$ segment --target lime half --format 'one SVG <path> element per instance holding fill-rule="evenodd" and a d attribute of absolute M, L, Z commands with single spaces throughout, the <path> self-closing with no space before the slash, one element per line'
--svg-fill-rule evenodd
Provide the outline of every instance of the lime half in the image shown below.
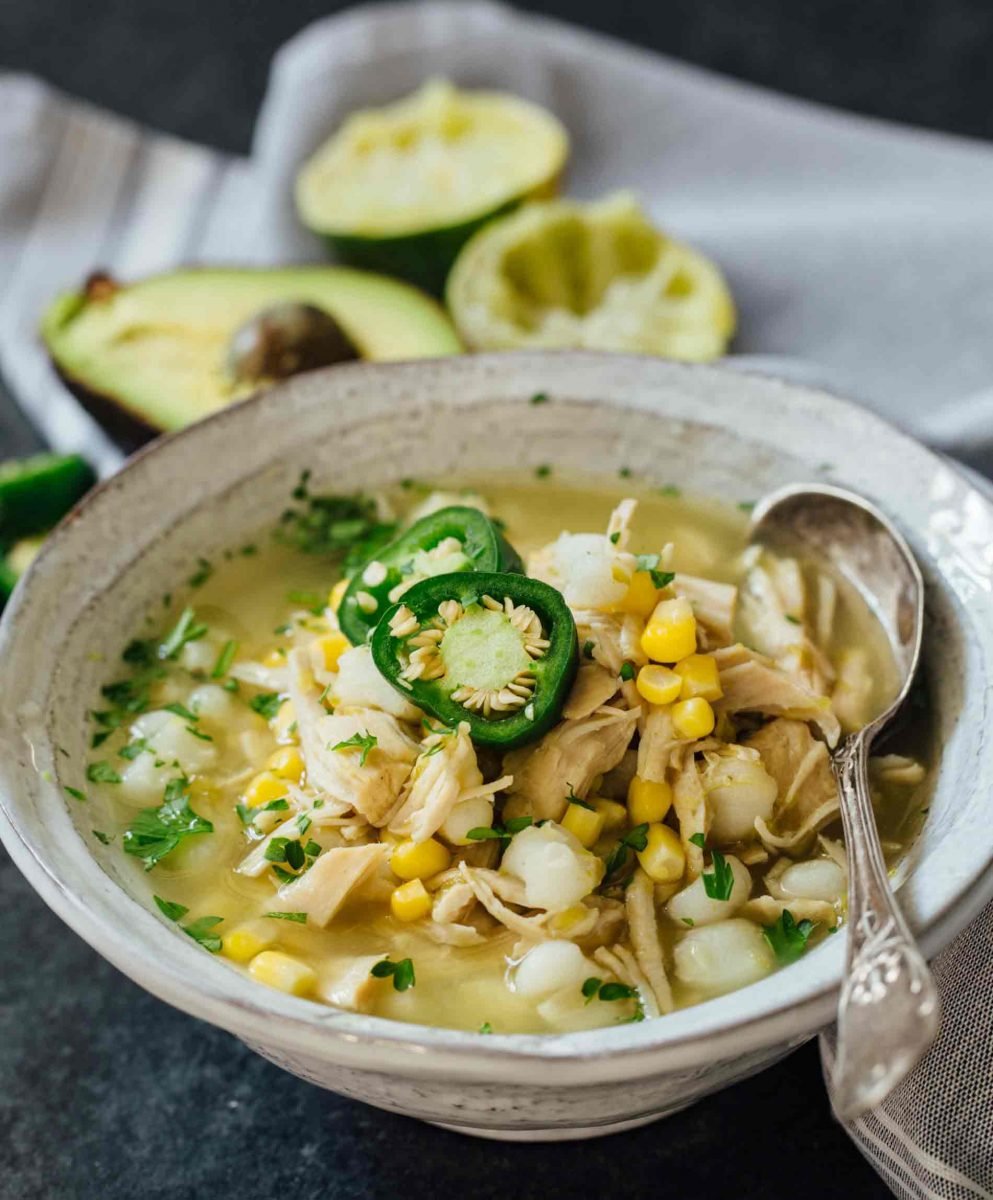
<path fill-rule="evenodd" d="M 567 132 L 554 116 L 531 103 L 503 93 L 459 90 L 448 82 L 434 80 L 395 104 L 354 113 L 300 170 L 296 186 L 297 209 L 304 224 L 324 237 L 341 261 L 402 276 L 439 293 L 453 261 L 466 240 L 492 217 L 509 211 L 525 199 L 553 196 L 569 150 Z"/>
<path fill-rule="evenodd" d="M 505 350 L 520 348 L 584 348 L 645 353 L 689 361 L 708 361 L 723 354 L 736 326 L 734 302 L 721 272 L 710 260 L 655 228 L 631 195 L 622 193 L 588 205 L 564 200 L 530 204 L 479 231 L 460 253 L 447 284 L 447 301 L 459 333 L 470 349 Z"/>

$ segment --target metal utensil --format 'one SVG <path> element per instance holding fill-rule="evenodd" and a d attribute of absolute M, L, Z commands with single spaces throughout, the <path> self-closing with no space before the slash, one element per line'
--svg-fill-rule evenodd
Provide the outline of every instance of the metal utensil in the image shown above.
<path fill-rule="evenodd" d="M 880 511 L 860 496 L 826 485 L 791 485 L 769 494 L 753 508 L 751 540 L 795 549 L 846 579 L 859 591 L 883 628 L 894 655 L 901 686 L 889 707 L 865 727 L 841 740 L 831 757 L 839 791 L 849 870 L 847 964 L 839 1001 L 837 1054 L 831 1081 L 832 1103 L 841 1120 L 851 1120 L 880 1103 L 922 1057 L 937 1034 L 940 1003 L 931 973 L 897 906 L 890 887 L 875 822 L 868 783 L 868 761 L 871 745 L 907 698 L 920 657 L 923 623 L 923 579 L 907 542 Z"/>

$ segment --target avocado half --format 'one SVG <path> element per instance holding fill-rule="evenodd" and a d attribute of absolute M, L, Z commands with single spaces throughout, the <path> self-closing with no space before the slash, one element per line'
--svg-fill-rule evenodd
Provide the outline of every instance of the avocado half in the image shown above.
<path fill-rule="evenodd" d="M 325 310 L 338 324 L 364 360 L 397 360 L 458 354 L 462 348 L 448 317 L 436 302 L 408 284 L 346 267 L 298 267 L 275 269 L 231 268 L 184 269 L 124 285 L 104 273 L 91 276 L 82 291 L 59 296 L 43 315 L 41 334 L 51 359 L 65 382 L 119 444 L 130 450 L 159 433 L 183 427 L 255 390 L 232 379 L 227 365 L 232 335 L 257 314 L 282 302 L 300 302 Z"/>

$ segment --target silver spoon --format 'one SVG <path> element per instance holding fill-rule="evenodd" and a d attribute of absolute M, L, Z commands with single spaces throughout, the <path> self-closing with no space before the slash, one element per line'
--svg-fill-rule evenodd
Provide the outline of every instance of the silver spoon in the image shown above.
<path fill-rule="evenodd" d="M 828 566 L 855 586 L 880 622 L 892 649 L 902 686 L 890 706 L 861 730 L 842 739 L 831 758 L 839 789 L 849 871 L 847 964 L 839 1000 L 837 1053 L 831 1081 L 832 1103 L 841 1120 L 851 1120 L 879 1104 L 919 1061 L 937 1034 L 940 1006 L 933 978 L 897 906 L 890 887 L 875 822 L 868 783 L 868 761 L 871 744 L 905 702 L 919 662 L 923 627 L 923 579 L 906 541 L 879 510 L 856 494 L 826 485 L 790 485 L 763 498 L 752 511 L 751 540 L 797 549 Z"/>

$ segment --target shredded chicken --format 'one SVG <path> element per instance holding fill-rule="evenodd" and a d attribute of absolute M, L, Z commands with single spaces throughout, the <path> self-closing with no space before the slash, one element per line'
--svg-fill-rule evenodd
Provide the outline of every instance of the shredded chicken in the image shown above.
<path fill-rule="evenodd" d="M 686 856 L 686 875 L 688 883 L 694 881 L 703 871 L 703 849 L 697 842 L 706 838 L 709 822 L 706 797 L 694 759 L 690 757 L 683 765 L 673 785 L 673 807 L 679 823 L 680 836 Z"/>
<path fill-rule="evenodd" d="M 671 585 L 676 595 L 689 600 L 699 626 L 698 635 L 702 632 L 705 644 L 703 648 L 708 650 L 732 644 L 738 590 L 735 586 L 679 573 Z"/>
<path fill-rule="evenodd" d="M 754 921 L 761 925 L 771 925 L 777 921 L 784 910 L 788 909 L 795 921 L 808 920 L 832 929 L 838 924 L 839 918 L 835 906 L 826 901 L 799 898 L 777 899 L 769 895 L 751 898 L 734 915 Z"/>
<path fill-rule="evenodd" d="M 559 820 L 565 812 L 570 792 L 583 799 L 588 795 L 595 779 L 613 769 L 621 760 L 635 732 L 639 710 L 625 710 L 604 706 L 583 720 L 562 722 L 534 746 L 528 746 L 505 755 L 504 768 L 515 776 L 503 811 L 506 817 L 530 816 L 537 820 Z"/>
<path fill-rule="evenodd" d="M 678 747 L 688 744 L 686 739 L 680 739 L 675 732 L 669 706 L 650 706 L 641 724 L 641 734 L 637 755 L 637 775 L 643 779 L 655 782 L 664 782 L 674 752 Z"/>
<path fill-rule="evenodd" d="M 432 907 L 432 917 L 435 922 L 442 924 L 456 924 L 464 922 L 476 904 L 476 896 L 470 884 L 457 878 L 458 872 L 454 870 L 451 874 L 456 877 L 453 881 L 441 887 L 435 894 Z"/>
<path fill-rule="evenodd" d="M 324 1000 L 333 1006 L 356 1012 L 370 1012 L 381 984 L 371 974 L 372 968 L 383 958 L 379 956 L 362 956 L 339 963 L 332 967 L 332 977 L 322 985 L 320 994 Z"/>
<path fill-rule="evenodd" d="M 585 664 L 580 667 L 575 681 L 562 711 L 562 718 L 576 720 L 587 717 L 611 700 L 620 686 L 620 679 L 595 662 Z"/>
<path fill-rule="evenodd" d="M 625 902 L 631 946 L 640 969 L 652 988 L 660 1013 L 667 1013 L 673 1010 L 673 999 L 662 956 L 654 898 L 654 889 L 652 881 L 644 871 L 638 868 L 626 890 Z"/>
<path fill-rule="evenodd" d="M 771 660 L 739 644 L 715 651 L 714 656 L 718 663 L 723 696 L 714 707 L 719 714 L 729 715 L 740 712 L 753 712 L 814 722 L 820 727 L 829 745 L 833 747 L 840 737 L 841 729 L 828 698 L 812 691 L 797 679 L 781 670 Z"/>
<path fill-rule="evenodd" d="M 389 820 L 389 830 L 420 843 L 427 840 L 440 828 L 458 803 L 482 784 L 482 775 L 479 770 L 468 723 L 462 722 L 454 733 L 433 734 L 426 741 L 426 748 L 418 759 L 409 777 L 398 809 Z"/>
<path fill-rule="evenodd" d="M 638 993 L 645 1016 L 654 1017 L 661 1015 L 661 1010 L 651 984 L 640 968 L 633 954 L 622 945 L 617 945 L 611 948 L 602 947 L 594 952 L 594 959 L 602 966 L 614 974 L 619 981 L 634 989 Z"/>
<path fill-rule="evenodd" d="M 310 868 L 291 883 L 284 884 L 278 891 L 279 900 L 290 911 L 307 913 L 309 922 L 320 927 L 326 926 L 348 898 L 376 873 L 385 861 L 387 848 L 383 843 L 373 843 L 364 846 L 342 847 L 327 850 L 316 859 Z"/>
<path fill-rule="evenodd" d="M 806 852 L 818 832 L 838 815 L 839 797 L 826 746 L 814 738 L 805 722 L 779 717 L 749 736 L 745 743 L 758 750 L 768 773 L 775 779 L 779 790 L 771 823 L 756 819 L 756 825 L 764 844 L 794 854 Z"/>
<path fill-rule="evenodd" d="M 641 636 L 645 623 L 633 614 L 609 613 L 591 609 L 574 609 L 580 646 L 590 645 L 590 652 L 594 660 L 614 676 L 618 675 L 624 663 L 629 662 L 639 666 L 647 662 L 647 657 L 641 646 Z"/>
<path fill-rule="evenodd" d="M 464 880 L 469 884 L 481 905 L 501 924 L 512 931 L 532 940 L 544 940 L 549 936 L 545 926 L 548 915 L 543 913 L 539 916 L 524 916 L 514 911 L 497 896 L 493 887 L 493 882 L 500 877 L 496 873 L 471 867 L 462 862 L 458 868 Z"/>

